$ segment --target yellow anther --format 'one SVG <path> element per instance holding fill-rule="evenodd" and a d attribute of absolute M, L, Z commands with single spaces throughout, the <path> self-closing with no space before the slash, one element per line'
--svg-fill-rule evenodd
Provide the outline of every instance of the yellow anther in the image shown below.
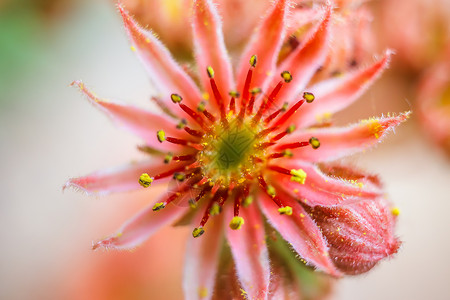
<path fill-rule="evenodd" d="M 218 215 L 220 213 L 221 209 L 218 203 L 216 202 L 214 203 L 213 204 L 210 209 L 210 215 L 213 216 Z"/>
<path fill-rule="evenodd" d="M 130 46 L 130 48 L 134 53 L 136 50 L 137 49 L 133 46 Z"/>
<path fill-rule="evenodd" d="M 159 142 L 162 143 L 164 140 L 165 142 L 165 132 L 163 130 L 159 130 L 157 133 L 157 137 Z"/>
<path fill-rule="evenodd" d="M 240 93 L 237 91 L 230 91 L 229 94 L 231 97 L 238 98 L 240 97 Z"/>
<path fill-rule="evenodd" d="M 234 216 L 232 220 L 230 221 L 229 226 L 231 229 L 236 230 L 241 229 L 242 225 L 244 224 L 244 220 L 243 218 L 238 216 Z"/>
<path fill-rule="evenodd" d="M 303 218 L 306 216 L 302 213 L 300 213 L 300 217 Z"/>
<path fill-rule="evenodd" d="M 158 211 L 164 208 L 165 208 L 165 203 L 162 202 L 158 202 L 160 203 L 156 203 L 153 207 L 152 210 L 154 211 Z"/>
<path fill-rule="evenodd" d="M 257 57 L 256 55 L 252 55 L 249 62 L 251 63 L 249 64 L 253 67 L 255 67 L 257 63 Z"/>
<path fill-rule="evenodd" d="M 192 233 L 193 237 L 196 238 L 202 235 L 202 233 L 203 235 L 205 231 L 204 231 L 203 227 L 197 227 L 199 228 L 195 228 Z"/>
<path fill-rule="evenodd" d="M 186 176 L 184 173 L 180 173 L 176 172 L 175 174 L 174 172 L 173 179 L 174 179 L 181 182 L 185 180 Z"/>
<path fill-rule="evenodd" d="M 320 143 L 319 139 L 315 138 L 316 137 L 311 137 L 309 140 L 309 142 L 313 149 L 318 149 L 320 147 Z"/>
<path fill-rule="evenodd" d="M 253 199 L 253 197 L 251 196 L 246 197 L 243 201 L 242 204 L 244 207 L 248 207 L 251 203 L 252 205 Z"/>
<path fill-rule="evenodd" d="M 178 103 L 182 102 L 183 99 L 180 95 L 176 94 L 171 94 L 171 99 L 173 103 Z"/>
<path fill-rule="evenodd" d="M 274 197 L 276 195 L 276 191 L 274 187 L 272 185 L 268 185 L 267 188 L 267 192 L 270 196 Z"/>
<path fill-rule="evenodd" d="M 309 92 L 304 92 L 303 95 L 303 99 L 305 99 L 307 103 L 310 103 L 314 101 L 315 99 L 315 98 L 314 94 L 313 94 Z"/>
<path fill-rule="evenodd" d="M 147 174 L 148 173 L 143 173 L 139 178 L 139 184 L 145 188 L 149 187 L 153 181 L 154 179 Z"/>
<path fill-rule="evenodd" d="M 284 71 L 281 73 L 281 77 L 285 80 L 284 81 L 287 83 L 291 82 L 293 78 L 290 72 L 288 71 Z"/>
<path fill-rule="evenodd" d="M 164 163 L 167 164 L 171 162 L 173 158 L 173 154 L 172 153 L 168 153 L 165 157 L 164 159 Z"/>
<path fill-rule="evenodd" d="M 285 102 L 281 108 L 281 111 L 287 111 L 289 104 L 288 102 Z"/>
<path fill-rule="evenodd" d="M 400 214 L 400 209 L 397 207 L 393 207 L 391 211 L 394 216 L 399 216 Z"/>
<path fill-rule="evenodd" d="M 297 182 L 301 184 L 304 184 L 307 176 L 307 174 L 304 170 L 300 169 L 297 170 L 293 169 L 290 171 L 291 177 L 291 181 L 293 181 Z"/>
<path fill-rule="evenodd" d="M 208 289 L 205 287 L 199 287 L 198 290 L 198 296 L 201 298 L 206 298 L 208 295 Z"/>
<path fill-rule="evenodd" d="M 214 71 L 212 67 L 210 66 L 208 66 L 207 69 L 207 73 L 209 77 L 210 78 L 214 78 Z"/>
<path fill-rule="evenodd" d="M 177 126 L 177 129 L 182 129 L 186 126 L 187 122 L 185 119 L 183 119 L 177 124 L 176 128 Z"/>
<path fill-rule="evenodd" d="M 284 150 L 282 153 L 284 157 L 292 158 L 293 156 L 293 155 L 292 151 L 288 150 Z"/>
<path fill-rule="evenodd" d="M 194 209 L 197 208 L 197 204 L 194 199 L 191 199 L 188 201 L 190 208 Z"/>
<path fill-rule="evenodd" d="M 250 92 L 252 95 L 256 95 L 262 92 L 262 89 L 258 87 L 256 87 L 252 89 L 251 88 Z"/>
<path fill-rule="evenodd" d="M 201 101 L 198 106 L 197 109 L 200 113 L 201 112 L 205 111 L 206 107 L 206 102 L 202 101 Z"/>
<path fill-rule="evenodd" d="M 293 124 L 289 126 L 286 130 L 287 133 L 289 134 L 295 131 L 296 129 L 296 125 Z"/>
<path fill-rule="evenodd" d="M 279 213 L 282 214 L 288 215 L 292 215 L 292 207 L 288 206 L 283 206 L 285 207 L 280 207 L 278 210 Z"/>

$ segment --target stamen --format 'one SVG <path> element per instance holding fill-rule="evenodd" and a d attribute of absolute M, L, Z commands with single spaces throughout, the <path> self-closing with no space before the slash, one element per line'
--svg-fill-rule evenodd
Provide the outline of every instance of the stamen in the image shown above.
<path fill-rule="evenodd" d="M 179 103 L 180 108 L 184 111 L 196 122 L 206 131 L 209 131 L 209 129 L 205 122 L 203 118 L 193 110 L 187 106 L 182 103 Z M 205 113 L 206 109 L 205 111 L 202 113 Z"/>
<path fill-rule="evenodd" d="M 179 129 L 185 129 L 183 128 L 187 125 L 187 121 L 184 119 L 183 119 L 177 124 L 176 128 Z"/>
<path fill-rule="evenodd" d="M 272 142 L 275 142 L 281 139 L 288 134 L 292 133 L 296 128 L 296 126 L 295 125 L 291 125 L 283 132 L 282 132 L 271 139 Z"/>
<path fill-rule="evenodd" d="M 276 153 L 272 153 L 272 154 L 268 156 L 268 159 L 274 159 L 283 157 L 287 157 L 289 158 L 293 157 L 293 153 L 291 151 L 287 150 L 284 151 Z"/>
<path fill-rule="evenodd" d="M 183 173 L 182 173 L 177 172 L 173 174 L 173 179 L 178 180 L 176 181 L 182 182 L 186 179 L 186 175 Z"/>
<path fill-rule="evenodd" d="M 233 230 L 237 230 L 241 229 L 242 225 L 244 225 L 244 220 L 243 218 L 238 216 L 234 216 L 230 222 L 229 227 Z"/>
<path fill-rule="evenodd" d="M 226 113 L 222 96 L 219 91 L 214 78 L 214 71 L 211 66 L 207 66 L 207 72 L 210 79 L 210 83 L 216 102 L 220 109 L 221 120 L 222 122 L 226 122 Z"/>
<path fill-rule="evenodd" d="M 158 211 L 166 207 L 164 203 L 162 202 L 158 202 L 160 203 L 156 203 L 152 209 L 154 211 Z"/>
<path fill-rule="evenodd" d="M 300 107 L 305 101 L 304 99 L 303 99 L 299 101 L 285 113 L 282 117 L 278 119 L 274 126 L 280 126 L 286 122 Z"/>
<path fill-rule="evenodd" d="M 177 161 L 189 161 L 195 159 L 195 154 L 190 154 L 192 155 L 186 155 L 174 156 L 173 155 L 172 160 Z"/>
<path fill-rule="evenodd" d="M 311 145 L 313 149 L 318 149 L 320 147 L 320 143 L 319 139 L 315 138 L 316 137 L 311 137 L 309 140 L 309 142 Z"/>
<path fill-rule="evenodd" d="M 234 115 L 236 111 L 234 110 L 236 109 L 235 104 L 235 98 L 238 98 L 239 97 L 239 93 L 235 92 L 230 92 L 231 99 L 230 101 L 229 108 L 230 112 Z"/>
<path fill-rule="evenodd" d="M 292 215 L 292 207 L 288 206 L 286 206 L 278 208 L 278 212 L 281 214 L 290 215 L 288 216 Z"/>
<path fill-rule="evenodd" d="M 193 237 L 196 238 L 201 236 L 205 232 L 202 226 L 199 227 L 194 229 L 192 233 Z"/>
<path fill-rule="evenodd" d="M 286 111 L 289 103 L 285 102 L 282 107 L 270 115 L 263 121 L 266 125 L 268 124 L 282 112 Z"/>
<path fill-rule="evenodd" d="M 301 184 L 304 184 L 307 176 L 307 173 L 302 169 L 297 169 L 299 170 L 292 169 L 290 173 L 292 175 L 291 180 L 297 182 Z"/>
<path fill-rule="evenodd" d="M 159 130 L 158 132 L 157 130 L 157 138 L 160 143 L 161 143 L 166 140 L 165 136 L 165 132 L 163 130 Z"/>
<path fill-rule="evenodd" d="M 270 193 L 272 189 L 273 189 L 272 193 L 273 191 L 274 193 L 274 187 L 270 188 L 269 187 L 265 181 L 262 175 L 259 175 L 258 178 L 259 184 L 261 187 L 263 191 L 265 191 L 279 207 L 283 207 L 283 206 L 280 200 L 276 195 L 277 194 L 272 194 Z"/>
<path fill-rule="evenodd" d="M 169 152 L 164 158 L 164 162 L 165 164 L 169 164 L 171 162 L 173 158 L 173 154 Z"/>
<path fill-rule="evenodd" d="M 186 126 L 185 125 L 184 129 L 186 132 L 195 137 L 200 137 L 200 138 L 204 136 L 205 135 L 201 132 L 190 128 Z"/>
<path fill-rule="evenodd" d="M 293 142 L 295 143 L 284 144 L 278 147 L 277 146 L 277 150 L 293 149 L 307 146 L 311 143 L 307 142 Z"/>
<path fill-rule="evenodd" d="M 240 190 L 236 193 L 234 201 L 234 216 L 238 216 L 241 204 L 243 191 L 241 190 Z"/>
<path fill-rule="evenodd" d="M 154 180 L 155 179 L 151 177 L 146 173 L 142 173 L 144 174 L 140 175 L 139 180 L 138 179 L 139 184 L 145 188 L 149 187 Z"/>
<path fill-rule="evenodd" d="M 255 96 L 253 93 L 252 95 L 249 102 L 248 106 L 246 110 L 246 114 L 249 115 L 253 114 L 252 113 L 255 100 Z"/>
<path fill-rule="evenodd" d="M 247 74 L 245 81 L 243 90 L 243 94 L 241 104 L 241 108 L 240 115 L 245 113 L 248 99 L 249 99 L 249 94 L 250 86 L 252 78 L 253 70 L 255 68 L 257 61 L 257 57 L 258 56 L 254 55 L 250 58 L 250 67 Z"/>
<path fill-rule="evenodd" d="M 176 94 L 171 94 L 171 99 L 173 103 L 178 103 L 182 102 L 182 98 L 183 99 L 180 95 Z"/>
<path fill-rule="evenodd" d="M 307 103 L 310 103 L 314 101 L 315 99 L 315 98 L 314 94 L 313 94 L 309 92 L 304 92 L 303 95 L 303 99 L 305 99 Z"/>
<path fill-rule="evenodd" d="M 185 166 L 181 166 L 167 171 L 159 174 L 155 176 L 154 176 L 153 180 L 156 180 L 171 176 L 176 172 L 180 172 L 185 170 Z"/>
<path fill-rule="evenodd" d="M 252 124 L 255 125 L 259 122 L 264 112 L 273 104 L 274 100 L 279 92 L 281 88 L 283 85 L 283 81 L 280 81 L 277 85 L 272 91 L 270 95 L 268 97 L 267 101 L 263 101 L 260 106 L 255 116 L 252 121 Z"/>

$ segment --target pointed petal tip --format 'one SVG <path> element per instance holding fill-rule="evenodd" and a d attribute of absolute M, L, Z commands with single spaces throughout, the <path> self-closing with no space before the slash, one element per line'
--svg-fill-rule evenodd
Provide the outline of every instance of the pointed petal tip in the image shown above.
<path fill-rule="evenodd" d="M 81 192 L 89 196 L 95 194 L 93 193 L 88 191 L 85 187 L 80 179 L 82 178 L 70 178 L 62 187 L 62 192 L 65 192 L 65 190 L 70 188 L 71 189 L 75 190 L 77 192 Z"/>
<path fill-rule="evenodd" d="M 112 250 L 121 250 L 115 246 L 116 241 L 120 234 L 115 235 L 117 236 L 111 236 L 102 240 L 96 242 L 92 242 L 92 250 L 95 251 L 99 249 Z"/>

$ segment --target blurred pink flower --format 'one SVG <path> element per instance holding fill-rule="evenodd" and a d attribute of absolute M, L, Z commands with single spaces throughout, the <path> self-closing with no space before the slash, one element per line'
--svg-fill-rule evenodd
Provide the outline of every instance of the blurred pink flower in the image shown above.
<path fill-rule="evenodd" d="M 193 6 L 192 26 L 200 89 L 152 32 L 145 31 L 119 6 L 132 45 L 159 91 L 156 101 L 167 115 L 151 113 L 132 106 L 102 100 L 89 91 L 81 81 L 74 82 L 97 108 L 103 111 L 115 122 L 144 139 L 146 144 L 139 149 L 154 156 L 151 160 L 99 172 L 69 180 L 66 185 L 81 189 L 89 194 L 109 194 L 169 182 L 169 191 L 125 224 L 114 234 L 96 243 L 93 248 L 131 249 L 141 244 L 161 227 L 172 223 L 196 226 L 189 241 L 185 264 L 184 291 L 187 299 L 211 299 L 224 240 L 228 240 L 242 292 L 251 300 L 272 297 L 274 287 L 268 284 L 278 274 L 272 275 L 268 256 L 275 251 L 266 237 L 267 227 L 263 217 L 307 264 L 334 276 L 366 272 L 380 260 L 395 253 L 400 245 L 394 234 L 395 216 L 392 212 L 378 178 L 346 167 L 331 165 L 328 162 L 371 148 L 408 117 L 409 113 L 365 120 L 342 128 L 325 126 L 323 120 L 354 102 L 387 67 L 391 54 L 388 50 L 382 58 L 369 66 L 311 85 L 310 81 L 327 58 L 332 27 L 332 7 L 327 5 L 323 18 L 309 32 L 303 43 L 278 62 L 279 53 L 286 36 L 290 3 L 286 0 L 276 1 L 262 20 L 242 54 L 235 76 L 225 47 L 220 18 L 214 4 L 208 0 L 196 0 Z M 177 109 L 169 109 L 169 105 L 177 105 Z"/>
<path fill-rule="evenodd" d="M 448 47 L 447 54 L 437 61 L 437 63 L 424 72 L 418 88 L 416 105 L 419 119 L 421 122 L 427 135 L 433 140 L 450 155 L 450 47 Z"/>
<path fill-rule="evenodd" d="M 446 0 L 436 0 L 432 1 L 424 0 L 381 0 L 380 4 L 381 16 L 380 14 L 381 26 L 380 38 L 384 40 L 384 44 L 395 49 L 398 53 L 398 61 L 406 70 L 421 71 L 432 65 L 435 60 L 442 52 L 450 41 L 450 2 Z"/>

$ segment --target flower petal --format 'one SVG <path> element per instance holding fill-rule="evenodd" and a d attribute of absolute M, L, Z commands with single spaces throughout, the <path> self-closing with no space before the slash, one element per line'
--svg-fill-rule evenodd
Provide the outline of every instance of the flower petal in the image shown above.
<path fill-rule="evenodd" d="M 148 173 L 150 177 L 152 177 L 165 171 L 169 168 L 168 165 L 163 163 L 163 159 L 160 159 L 160 161 L 152 160 L 124 165 L 119 167 L 111 168 L 95 172 L 83 177 L 73 178 L 68 181 L 64 186 L 63 189 L 70 187 L 84 191 L 89 195 L 106 195 L 112 193 L 129 191 L 133 190 L 142 189 L 138 181 L 141 174 Z M 161 179 L 152 183 L 155 184 L 167 181 L 166 179 Z M 171 177 L 167 177 L 167 179 L 171 179 Z"/>
<path fill-rule="evenodd" d="M 185 103 L 192 107 L 197 107 L 201 94 L 194 82 L 185 72 L 179 64 L 175 61 L 170 53 L 156 37 L 153 33 L 143 30 L 129 15 L 119 3 L 118 7 L 123 19 L 127 33 L 132 43 L 133 50 L 136 50 L 138 56 L 144 65 L 152 81 L 161 94 L 160 98 L 169 101 L 171 93 L 176 93 L 182 96 Z"/>
<path fill-rule="evenodd" d="M 224 104 L 227 105 L 228 94 L 234 87 L 231 63 L 225 46 L 222 28 L 222 24 L 215 5 L 209 0 L 196 0 L 193 5 L 193 20 L 192 24 L 194 36 L 195 50 L 195 55 L 203 88 L 209 93 L 210 99 L 214 98 L 210 83 L 210 79 L 206 71 L 208 66 L 212 67 L 215 73 L 214 77 L 218 88 L 223 98 Z M 215 100 L 210 100 L 212 105 L 216 105 Z"/>
<path fill-rule="evenodd" d="M 153 211 L 153 205 L 158 202 L 159 202 L 167 197 L 164 193 L 164 195 L 136 215 L 128 221 L 114 234 L 93 244 L 93 250 L 100 248 L 119 250 L 129 250 L 138 246 L 148 239 L 157 231 L 164 226 L 169 225 L 186 212 L 186 207 L 180 207 L 173 204 L 168 205 L 167 207 L 159 211 Z"/>
<path fill-rule="evenodd" d="M 350 74 L 341 78 L 333 78 L 327 81 L 322 82 L 309 88 L 308 92 L 312 92 L 315 96 L 315 101 L 309 105 L 305 105 L 295 114 L 296 124 L 299 127 L 305 127 L 320 121 L 324 115 L 330 115 L 348 106 L 359 98 L 364 92 L 381 74 L 388 66 L 392 52 L 388 49 L 383 58 L 368 68 Z"/>
<path fill-rule="evenodd" d="M 277 190 L 277 195 L 285 206 L 290 206 L 293 212 L 292 215 L 282 215 L 278 212 L 278 208 L 271 198 L 265 194 L 261 195 L 258 202 L 262 210 L 272 226 L 277 230 L 286 241 L 290 243 L 295 251 L 308 263 L 334 276 L 339 276 L 340 272 L 335 268 L 329 256 L 327 244 L 320 230 L 302 206 L 285 193 Z"/>
<path fill-rule="evenodd" d="M 209 220 L 205 228 L 205 233 L 199 238 L 188 237 L 187 250 L 185 264 L 183 286 L 185 299 L 189 300 L 200 299 L 204 300 L 211 299 L 213 293 L 215 281 L 215 276 L 217 271 L 219 260 L 219 255 L 222 248 L 223 240 L 223 225 L 222 214 Z"/>
<path fill-rule="evenodd" d="M 295 170 L 302 169 L 306 174 L 306 178 L 304 184 L 299 183 L 291 180 L 291 176 L 281 176 L 277 173 L 271 176 L 272 181 L 276 182 L 276 186 L 283 190 L 292 197 L 298 199 L 310 206 L 314 206 L 318 205 L 325 206 L 333 206 L 352 201 L 354 201 L 354 197 L 359 197 L 359 201 L 381 195 L 383 191 L 381 187 L 371 182 L 370 179 L 362 178 L 350 180 L 346 178 L 342 179 L 338 177 L 328 176 L 324 173 L 316 166 L 307 162 L 296 160 L 290 160 L 285 162 L 280 162 L 280 165 L 290 170 Z"/>
<path fill-rule="evenodd" d="M 242 207 L 239 216 L 243 218 L 245 222 L 240 230 L 233 230 L 229 228 L 228 223 L 233 217 L 233 206 L 226 207 L 225 217 L 226 227 L 226 234 L 234 259 L 239 280 L 249 299 L 266 299 L 268 293 L 270 270 L 268 253 L 265 241 L 264 223 L 255 203 L 246 208 Z"/>
<path fill-rule="evenodd" d="M 157 115 L 136 107 L 128 105 L 116 103 L 98 98 L 95 94 L 88 90 L 81 81 L 76 81 L 71 84 L 73 85 L 77 85 L 83 93 L 83 94 L 87 96 L 90 102 L 110 117 L 117 125 L 142 138 L 145 140 L 147 145 L 151 147 L 162 151 L 179 150 L 181 146 L 168 143 L 161 144 L 157 138 L 157 131 L 163 129 L 167 135 L 182 138 L 190 137 L 185 131 L 177 129 L 175 124 L 170 120 L 162 115 Z"/>
<path fill-rule="evenodd" d="M 320 142 L 320 147 L 316 149 L 312 149 L 309 147 L 304 147 L 292 149 L 293 156 L 297 159 L 314 162 L 320 162 L 334 160 L 365 150 L 377 144 L 391 131 L 410 116 L 410 111 L 391 117 L 373 118 L 361 121 L 358 123 L 345 127 L 320 128 L 307 130 L 293 134 L 282 140 L 287 143 L 302 141 L 307 141 L 312 137 L 317 138 Z"/>
<path fill-rule="evenodd" d="M 343 272 L 347 274 L 360 274 L 368 271 L 380 260 L 396 253 L 400 245 L 400 243 L 394 235 L 394 230 L 395 220 L 388 203 L 385 199 L 381 198 L 366 202 L 357 202 L 347 205 L 342 205 L 335 207 L 317 207 L 310 209 L 309 213 L 320 227 L 330 246 L 330 256 L 333 260 L 336 266 Z"/>
<path fill-rule="evenodd" d="M 237 75 L 238 90 L 242 92 L 249 64 L 249 60 L 252 55 L 257 55 L 258 62 L 253 74 L 251 87 L 259 87 L 265 89 L 264 85 L 268 84 L 268 81 L 276 69 L 276 65 L 278 54 L 282 44 L 285 33 L 289 8 L 289 0 L 277 0 L 271 10 L 262 21 L 262 22 L 252 37 L 246 49 L 243 53 L 238 70 Z"/>
<path fill-rule="evenodd" d="M 331 13 L 331 7 L 328 7 L 325 16 L 323 20 L 306 40 L 303 45 L 299 47 L 286 58 L 278 68 L 277 74 L 287 70 L 292 74 L 292 81 L 284 86 L 279 93 L 276 99 L 281 99 L 284 101 L 289 102 L 295 99 L 303 90 L 317 70 L 325 60 L 329 47 L 328 43 Z M 272 82 L 273 88 L 280 81 L 280 77 L 275 77 Z"/>

